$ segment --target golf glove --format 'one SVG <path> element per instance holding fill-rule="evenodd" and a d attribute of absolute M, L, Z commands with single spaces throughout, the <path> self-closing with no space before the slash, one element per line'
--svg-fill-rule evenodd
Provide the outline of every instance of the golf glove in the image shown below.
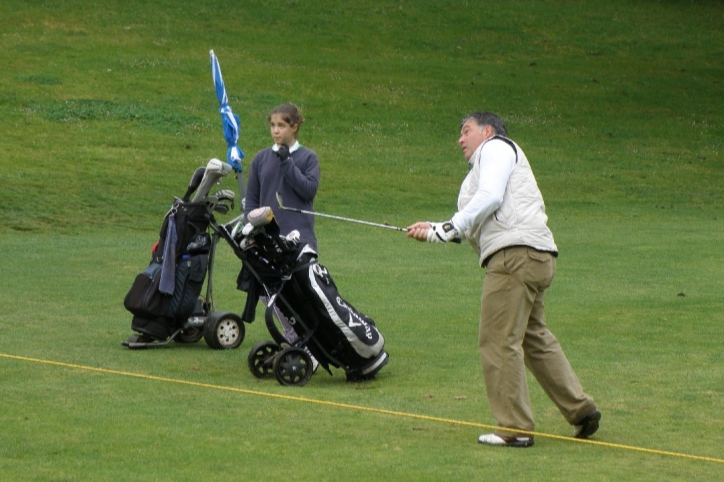
<path fill-rule="evenodd" d="M 285 144 L 281 144 L 279 148 L 276 153 L 280 160 L 282 162 L 286 161 L 290 156 L 290 152 L 288 146 Z"/>
<path fill-rule="evenodd" d="M 436 223 L 430 222 L 431 228 L 427 233 L 427 242 L 436 243 L 444 243 L 454 241 L 459 242 L 459 233 L 451 221 L 440 223 Z"/>

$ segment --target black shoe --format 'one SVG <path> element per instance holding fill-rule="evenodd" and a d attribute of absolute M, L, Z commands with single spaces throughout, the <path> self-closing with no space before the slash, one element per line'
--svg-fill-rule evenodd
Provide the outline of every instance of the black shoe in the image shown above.
<path fill-rule="evenodd" d="M 601 419 L 601 413 L 597 410 L 594 411 L 574 425 L 574 438 L 587 439 L 597 431 L 599 427 L 599 423 Z"/>

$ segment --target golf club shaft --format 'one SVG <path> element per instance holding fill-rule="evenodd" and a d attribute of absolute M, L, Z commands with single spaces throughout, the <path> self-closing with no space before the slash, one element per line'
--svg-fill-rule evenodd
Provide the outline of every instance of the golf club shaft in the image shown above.
<path fill-rule="evenodd" d="M 280 204 L 280 209 L 287 210 L 297 212 L 305 214 L 334 219 L 351 222 L 372 226 L 404 232 L 407 232 L 407 229 L 386 224 L 376 223 L 360 220 L 338 216 L 309 211 L 304 210 L 300 209 L 283 206 Z"/>
<path fill-rule="evenodd" d="M 242 214 L 244 211 L 244 205 L 246 194 L 246 187 L 245 185 L 243 171 L 241 171 L 236 173 L 237 180 L 239 191 L 240 202 L 239 203 Z"/>

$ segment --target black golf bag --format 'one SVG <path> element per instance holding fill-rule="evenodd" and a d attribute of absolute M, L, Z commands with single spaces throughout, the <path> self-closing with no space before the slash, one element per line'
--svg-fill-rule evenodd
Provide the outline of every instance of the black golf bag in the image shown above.
<path fill-rule="evenodd" d="M 327 268 L 318 262 L 316 252 L 295 240 L 279 235 L 277 221 L 273 220 L 269 224 L 255 229 L 247 236 L 240 238 L 237 253 L 243 262 L 237 285 L 239 289 L 247 292 L 247 303 L 241 320 L 252 322 L 259 296 L 267 295 L 281 311 L 293 327 L 300 339 L 293 344 L 309 351 L 326 370 L 330 371 L 330 366 L 344 369 L 348 380 L 355 381 L 370 379 L 388 362 L 389 357 L 384 348 L 384 338 L 373 320 L 360 312 L 342 298 Z M 270 333 L 278 345 L 282 346 L 287 342 L 273 323 L 273 306 L 269 304 L 265 316 Z"/>
<path fill-rule="evenodd" d="M 199 298 L 206 274 L 211 243 L 211 238 L 207 231 L 212 215 L 206 203 L 189 203 L 177 199 L 165 217 L 160 232 L 160 238 L 153 250 L 150 265 L 138 275 L 124 300 L 124 307 L 133 314 L 132 330 L 163 341 L 180 328 L 186 319 L 198 312 L 204 313 Z"/>

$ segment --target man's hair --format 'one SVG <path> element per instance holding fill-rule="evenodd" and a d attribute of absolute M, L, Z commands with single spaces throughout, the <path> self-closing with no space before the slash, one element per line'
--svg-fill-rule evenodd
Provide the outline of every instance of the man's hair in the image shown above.
<path fill-rule="evenodd" d="M 473 112 L 462 119 L 460 126 L 461 130 L 464 124 L 470 120 L 475 120 L 476 124 L 481 127 L 488 125 L 494 130 L 496 134 L 505 137 L 508 135 L 506 126 L 502 120 L 496 115 L 490 112 Z"/>
<path fill-rule="evenodd" d="M 289 103 L 287 104 L 282 104 L 277 106 L 269 113 L 267 117 L 267 121 L 270 122 L 271 120 L 271 116 L 277 114 L 281 115 L 283 120 L 287 123 L 292 126 L 296 125 L 300 126 L 304 122 L 304 118 L 301 114 L 300 109 L 294 104 Z"/>

